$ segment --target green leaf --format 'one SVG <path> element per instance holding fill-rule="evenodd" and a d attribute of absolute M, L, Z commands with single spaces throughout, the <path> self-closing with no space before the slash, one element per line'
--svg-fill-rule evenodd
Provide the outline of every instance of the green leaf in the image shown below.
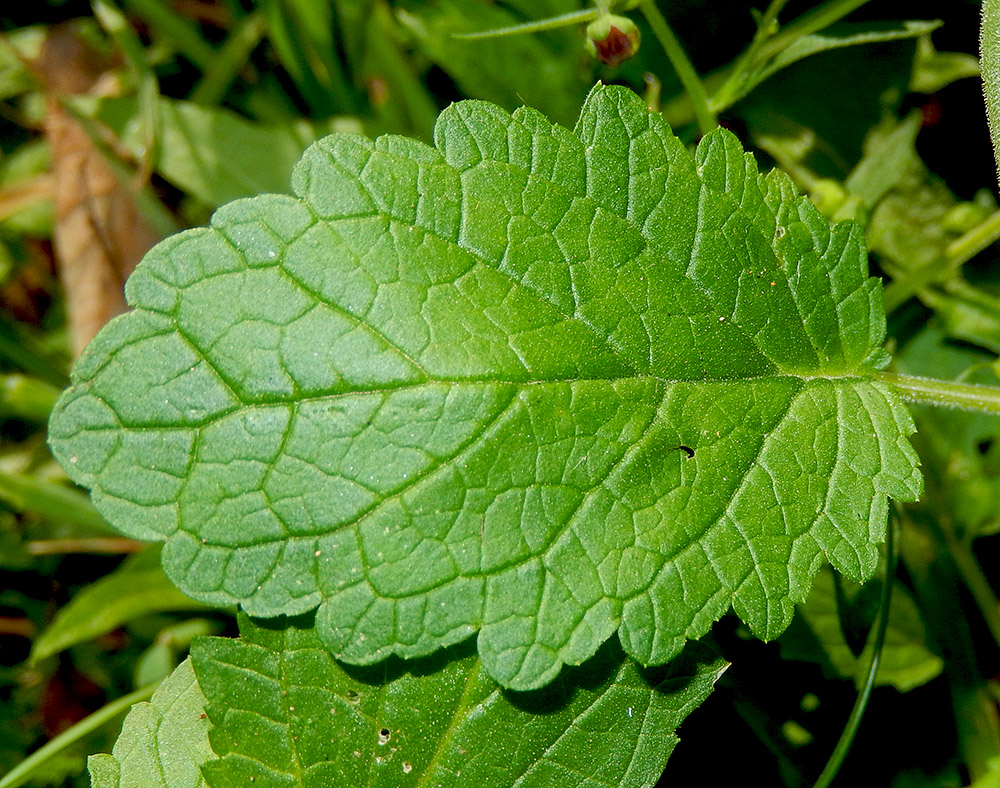
<path fill-rule="evenodd" d="M 114 532 L 84 493 L 78 489 L 33 475 L 8 473 L 0 469 L 0 502 L 17 512 L 40 516 L 57 524 L 70 526 L 84 533 L 103 535 Z"/>
<path fill-rule="evenodd" d="M 157 117 L 156 126 L 160 134 L 156 148 L 155 168 L 166 180 L 207 205 L 215 207 L 232 200 L 268 191 L 285 191 L 292 169 L 306 147 L 328 131 L 359 131 L 361 125 L 350 119 L 336 118 L 319 128 L 306 121 L 266 124 L 254 123 L 225 110 L 161 97 L 156 102 Z M 135 155 L 141 156 L 146 142 L 142 139 L 137 121 L 138 105 L 133 97 L 103 99 L 86 105 L 88 112 L 114 131 Z"/>
<path fill-rule="evenodd" d="M 211 788 L 241 785 L 431 786 L 620 786 L 653 786 L 678 740 L 674 732 L 683 719 L 707 697 L 726 663 L 696 644 L 668 670 L 642 671 L 609 643 L 587 667 L 565 672 L 551 687 L 530 693 L 506 693 L 488 678 L 469 646 L 460 646 L 418 662 L 346 671 L 333 660 L 307 621 L 293 621 L 274 627 L 242 620 L 240 641 L 216 638 L 197 640 L 191 657 L 207 704 L 211 744 L 219 758 L 204 764 L 203 773 Z"/>
<path fill-rule="evenodd" d="M 488 100 L 510 109 L 527 103 L 558 122 L 572 122 L 581 101 L 591 84 L 591 68 L 585 65 L 584 48 L 578 30 L 568 28 L 500 38 L 468 40 L 456 36 L 504 28 L 530 20 L 545 19 L 580 10 L 580 4 L 574 0 L 515 0 L 501 4 L 464 2 L 460 0 L 435 0 L 431 2 L 406 3 L 396 14 L 428 58 L 450 76 L 466 96 Z"/>
<path fill-rule="evenodd" d="M 922 120 L 919 112 L 913 112 L 900 122 L 891 121 L 872 131 L 865 143 L 865 154 L 844 182 L 844 187 L 852 194 L 861 198 L 868 207 L 875 206 L 889 191 L 901 187 L 907 177 L 912 175 L 916 169 L 925 174 L 926 170 L 916 151 L 916 140 Z"/>
<path fill-rule="evenodd" d="M 936 93 L 954 82 L 965 78 L 976 77 L 980 75 L 979 59 L 965 52 L 937 52 L 929 36 L 919 39 L 914 67 L 909 87 L 910 92 L 929 94 Z"/>
<path fill-rule="evenodd" d="M 167 578 L 160 565 L 160 548 L 154 545 L 130 558 L 117 569 L 84 589 L 59 611 L 52 623 L 33 643 L 32 659 L 37 661 L 57 653 L 71 646 L 97 637 L 135 619 L 152 613 L 176 610 L 204 610 L 206 606 L 183 595 Z"/>
<path fill-rule="evenodd" d="M 869 376 L 885 359 L 880 284 L 869 277 L 859 228 L 828 225 L 780 172 L 763 177 L 732 134 L 719 129 L 702 140 L 694 161 L 662 121 L 625 89 L 599 86 L 588 99 L 575 132 L 555 127 L 531 109 L 509 114 L 481 101 L 455 104 L 437 122 L 437 150 L 403 138 L 335 135 L 310 148 L 292 179 L 297 198 L 270 196 L 234 203 L 216 213 L 212 229 L 189 231 L 157 245 L 127 284 L 134 312 L 110 323 L 83 357 L 49 424 L 53 451 L 111 522 L 135 538 L 168 540 L 162 557 L 168 574 L 186 593 L 214 605 L 239 603 L 255 616 L 295 615 L 317 607 L 320 636 L 337 656 L 353 664 L 428 653 L 479 632 L 479 650 L 489 674 L 505 686 L 534 689 L 591 655 L 616 629 L 627 652 L 645 664 L 665 663 L 732 607 L 761 638 L 783 632 L 824 556 L 858 582 L 875 571 L 890 496 L 911 501 L 921 490 L 908 414 L 890 389 Z"/>
<path fill-rule="evenodd" d="M 206 785 L 199 768 L 213 756 L 207 736 L 209 724 L 203 712 L 205 700 L 200 690 L 189 660 L 185 660 L 157 689 L 150 701 L 136 704 L 126 717 L 120 734 L 111 753 L 91 756 L 88 761 L 93 788 L 202 788 Z"/>
<path fill-rule="evenodd" d="M 930 172 L 918 154 L 916 140 L 919 129 L 919 114 L 913 113 L 901 122 L 886 121 L 867 138 L 865 156 L 847 179 L 845 185 L 872 207 L 867 233 L 869 249 L 878 255 L 880 266 L 913 292 L 924 290 L 919 284 L 952 279 L 956 276 L 958 263 L 951 245 L 958 237 L 989 219 L 996 207 L 993 198 L 984 192 L 977 195 L 974 202 L 959 202 L 942 179 Z"/>
<path fill-rule="evenodd" d="M 824 52 L 854 46 L 865 45 L 917 38 L 928 35 L 943 24 L 940 20 L 909 20 L 905 21 L 851 23 L 834 25 L 816 33 L 800 37 L 772 58 L 764 63 L 747 80 L 741 92 L 745 95 L 774 74 L 803 59 Z"/>
<path fill-rule="evenodd" d="M 332 659 L 306 618 L 283 622 L 277 627 L 241 618 L 241 639 L 207 638 L 196 640 L 191 659 L 182 663 L 147 702 L 132 708 L 111 755 L 92 756 L 89 762 L 94 788 L 226 786 L 251 782 L 257 785 L 462 786 L 471 784 L 537 786 L 652 786 L 678 741 L 675 729 L 708 695 L 727 664 L 704 647 L 694 643 L 669 669 L 641 670 L 610 643 L 584 670 L 568 671 L 552 687 L 531 693 L 506 693 L 488 678 L 469 646 L 460 646 L 418 662 L 347 671 Z"/>
<path fill-rule="evenodd" d="M 897 110 L 910 80 L 915 42 L 903 41 L 867 46 L 863 59 L 849 49 L 836 49 L 820 53 L 793 64 L 783 71 L 780 79 L 767 80 L 732 109 L 744 119 L 755 143 L 774 156 L 779 165 L 806 187 L 813 185 L 801 177 L 802 171 L 811 172 L 813 176 L 843 181 L 855 163 L 861 159 L 868 132 Z"/>
<path fill-rule="evenodd" d="M 834 675 L 852 678 L 859 687 L 864 684 L 870 661 L 870 643 L 866 639 L 874 636 L 872 625 L 878 604 L 879 589 L 875 588 L 869 595 L 875 608 L 863 623 L 866 628 L 860 632 L 860 643 L 866 645 L 863 653 L 857 653 L 845 636 L 844 603 L 859 601 L 868 587 L 863 588 L 847 581 L 840 581 L 845 588 L 839 600 L 836 591 L 837 580 L 830 571 L 821 571 L 807 600 L 799 609 L 804 627 L 800 628 L 793 624 L 780 640 L 783 657 L 820 663 L 831 668 Z M 943 661 L 928 645 L 928 635 L 913 598 L 905 588 L 898 584 L 893 591 L 889 622 L 876 681 L 876 685 L 891 685 L 904 692 L 924 684 L 942 673 Z"/>

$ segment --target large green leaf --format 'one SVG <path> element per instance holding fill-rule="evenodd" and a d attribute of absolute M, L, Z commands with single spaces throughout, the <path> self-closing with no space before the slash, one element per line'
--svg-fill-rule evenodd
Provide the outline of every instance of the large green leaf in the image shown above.
<path fill-rule="evenodd" d="M 192 658 L 213 727 L 208 736 L 217 757 L 202 767 L 211 788 L 242 785 L 281 786 L 533 786 L 650 786 L 655 783 L 678 740 L 674 730 L 708 695 L 726 663 L 696 645 L 666 671 L 644 672 L 609 643 L 587 667 L 567 672 L 548 688 L 530 693 L 506 693 L 487 677 L 472 649 L 464 645 L 409 665 L 398 663 L 346 672 L 329 654 L 307 621 L 292 621 L 271 630 L 243 620 L 240 640 L 213 638 L 196 641 Z"/>
<path fill-rule="evenodd" d="M 885 359 L 880 284 L 867 276 L 861 233 L 853 224 L 830 226 L 779 172 L 762 177 L 732 134 L 719 129 L 704 138 L 693 160 L 662 120 L 625 89 L 598 86 L 572 133 L 526 108 L 511 115 L 482 101 L 455 104 L 438 120 L 435 149 L 398 137 L 331 136 L 309 149 L 292 180 L 297 197 L 261 196 L 217 211 L 211 229 L 190 231 L 156 246 L 126 288 L 135 311 L 109 324 L 82 358 L 49 426 L 54 452 L 110 521 L 136 538 L 165 539 L 164 568 L 186 593 L 213 604 L 241 603 L 253 616 L 295 615 L 318 607 L 319 633 L 334 654 L 353 664 L 427 653 L 475 633 L 487 672 L 506 687 L 534 688 L 590 656 L 616 629 L 627 652 L 646 664 L 662 664 L 732 607 L 763 638 L 784 630 L 824 557 L 858 582 L 873 574 L 886 521 L 887 495 L 911 501 L 920 491 L 909 416 L 892 391 L 868 374 Z"/>

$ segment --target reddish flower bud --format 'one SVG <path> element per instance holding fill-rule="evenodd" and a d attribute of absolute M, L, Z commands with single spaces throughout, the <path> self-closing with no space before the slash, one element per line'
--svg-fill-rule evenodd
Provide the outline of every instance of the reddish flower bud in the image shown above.
<path fill-rule="evenodd" d="M 632 56 L 638 51 L 640 43 L 640 31 L 633 21 L 626 17 L 610 14 L 606 14 L 589 24 L 586 30 L 586 47 L 593 56 L 610 67 L 615 67 Z"/>

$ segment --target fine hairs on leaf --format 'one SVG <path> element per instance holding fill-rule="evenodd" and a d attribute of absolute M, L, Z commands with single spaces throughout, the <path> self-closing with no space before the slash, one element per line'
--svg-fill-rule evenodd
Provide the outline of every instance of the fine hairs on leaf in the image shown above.
<path fill-rule="evenodd" d="M 829 225 L 780 172 L 763 175 L 732 133 L 716 128 L 690 154 L 662 120 L 625 88 L 596 86 L 572 132 L 525 108 L 510 114 L 486 102 L 460 102 L 441 113 L 433 147 L 395 136 L 332 135 L 311 146 L 294 172 L 292 196 L 263 195 L 218 210 L 210 228 L 182 233 L 154 247 L 127 284 L 131 312 L 108 325 L 83 355 L 49 425 L 52 449 L 75 481 L 90 488 L 101 514 L 131 538 L 164 541 L 163 568 L 185 593 L 210 604 L 239 604 L 251 615 L 265 618 L 316 611 L 316 636 L 335 657 L 353 665 L 429 654 L 475 635 L 485 671 L 502 686 L 526 691 L 550 683 L 564 665 L 582 663 L 616 632 L 626 653 L 646 666 L 667 662 L 731 608 L 763 639 L 782 633 L 824 559 L 857 583 L 873 576 L 886 527 L 888 498 L 913 501 L 922 490 L 909 415 L 891 386 L 874 375 L 886 362 L 881 285 L 869 277 L 861 230 L 851 223 Z"/>

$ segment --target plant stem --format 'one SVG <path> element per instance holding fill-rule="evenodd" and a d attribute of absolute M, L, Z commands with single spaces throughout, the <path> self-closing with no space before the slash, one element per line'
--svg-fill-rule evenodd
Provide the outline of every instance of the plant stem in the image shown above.
<path fill-rule="evenodd" d="M 0 788 L 17 788 L 31 779 L 35 771 L 42 767 L 47 760 L 90 733 L 126 711 L 135 703 L 146 700 L 151 697 L 160 682 L 154 682 L 107 704 L 54 738 L 33 753 L 4 776 L 0 781 Z"/>
<path fill-rule="evenodd" d="M 788 0 L 772 0 L 759 22 L 754 37 L 749 46 L 731 67 L 724 83 L 713 95 L 710 101 L 710 106 L 715 109 L 732 104 L 743 92 L 742 88 L 758 61 L 758 53 L 765 42 L 777 33 L 777 17 Z"/>
<path fill-rule="evenodd" d="M 708 98 L 701 80 L 679 42 L 653 0 L 642 0 L 639 6 L 652 30 L 665 52 L 680 80 L 692 104 L 695 117 L 702 135 L 706 134 L 717 126 L 716 119 L 709 106 Z"/>
<path fill-rule="evenodd" d="M 874 374 L 876 379 L 894 386 L 905 401 L 942 407 L 951 407 L 966 411 L 1000 416 L 1000 387 L 945 381 L 935 379 L 884 372 Z"/>
<path fill-rule="evenodd" d="M 193 102 L 212 106 L 221 102 L 230 86 L 249 59 L 251 54 L 260 42 L 266 31 L 266 22 L 259 11 L 243 18 L 236 23 L 225 42 L 219 49 L 204 72 L 201 80 L 188 97 Z"/>
<path fill-rule="evenodd" d="M 943 539 L 945 545 L 965 585 L 972 595 L 995 642 L 1000 646 L 1000 610 L 998 610 L 998 601 L 990 583 L 969 546 L 959 543 L 951 533 L 945 533 Z"/>
<path fill-rule="evenodd" d="M 452 38 L 465 40 L 486 39 L 546 31 L 562 27 L 594 21 L 601 13 L 600 9 L 589 8 L 543 19 L 519 24 L 506 27 L 467 33 L 453 33 Z"/>
<path fill-rule="evenodd" d="M 949 244 L 944 253 L 938 261 L 903 278 L 895 279 L 884 289 L 884 307 L 886 312 L 890 313 L 926 287 L 949 276 L 966 262 L 993 243 L 1000 239 L 1000 211 L 996 211 L 988 218 Z"/>
<path fill-rule="evenodd" d="M 886 568 L 873 647 L 865 682 L 859 693 L 849 718 L 835 748 L 822 773 L 815 783 L 813 788 L 827 788 L 835 778 L 850 749 L 871 695 L 874 685 L 887 630 L 893 588 L 898 560 L 897 537 L 898 520 L 893 515 L 888 529 L 886 545 Z"/>
<path fill-rule="evenodd" d="M 980 37 L 980 58 L 987 114 L 995 158 L 1000 169 L 1000 0 L 984 0 L 982 7 L 982 21 Z"/>
<path fill-rule="evenodd" d="M 870 1 L 868 0 L 831 0 L 799 17 L 792 23 L 771 38 L 761 47 L 760 58 L 764 59 L 778 53 L 797 39 L 822 29 L 839 20 L 851 12 Z"/>

